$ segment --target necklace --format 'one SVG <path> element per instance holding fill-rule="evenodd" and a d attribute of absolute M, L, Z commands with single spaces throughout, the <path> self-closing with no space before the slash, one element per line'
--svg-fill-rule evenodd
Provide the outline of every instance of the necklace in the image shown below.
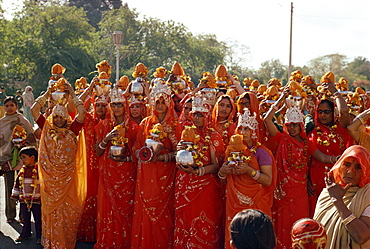
<path fill-rule="evenodd" d="M 335 124 L 329 128 L 330 132 L 329 136 L 328 134 L 328 139 L 324 140 L 322 138 L 322 132 L 320 127 L 318 125 L 316 128 L 317 136 L 317 143 L 320 145 L 329 146 L 330 144 L 330 140 L 335 138 L 336 136 L 336 132 L 337 125 Z M 335 142 L 335 140 L 332 141 Z"/>
<path fill-rule="evenodd" d="M 299 169 L 301 169 L 305 167 L 307 163 L 308 145 L 308 139 L 304 139 L 303 157 L 301 161 L 302 163 L 299 165 L 296 164 L 292 158 L 292 144 L 290 143 L 288 143 L 288 156 L 289 164 L 290 162 L 292 168 Z"/>
<path fill-rule="evenodd" d="M 204 144 L 200 150 L 199 149 L 198 151 L 199 147 L 197 144 L 193 144 L 192 146 L 195 154 L 193 156 L 195 163 L 198 167 L 201 167 L 205 164 L 200 160 L 204 157 L 204 153 L 209 149 L 209 146 L 211 138 L 210 133 L 214 131 L 214 129 L 212 128 L 208 128 L 208 131 L 206 136 L 205 137 Z"/>
<path fill-rule="evenodd" d="M 20 193 L 20 199 L 23 199 L 27 206 L 28 211 L 29 213 L 31 208 L 32 208 L 34 197 L 36 190 L 36 183 L 35 183 L 37 179 L 37 164 L 36 162 L 32 170 L 32 183 L 30 184 L 31 188 L 31 190 L 28 196 L 27 195 L 25 192 L 24 178 L 25 170 L 28 167 L 24 165 L 23 164 L 22 168 L 19 173 L 19 177 Z"/>

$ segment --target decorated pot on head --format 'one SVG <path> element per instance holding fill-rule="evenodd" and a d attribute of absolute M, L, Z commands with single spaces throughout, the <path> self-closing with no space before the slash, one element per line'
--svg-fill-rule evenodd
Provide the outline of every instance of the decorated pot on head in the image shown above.
<path fill-rule="evenodd" d="M 171 69 L 171 73 L 166 83 L 169 87 L 170 88 L 172 93 L 178 95 L 178 94 L 182 94 L 187 87 L 187 84 L 185 80 L 184 81 L 185 73 L 183 69 L 180 64 L 176 61 L 173 65 Z"/>
<path fill-rule="evenodd" d="M 67 101 L 66 90 L 67 80 L 64 78 L 60 78 L 59 80 L 52 85 L 54 90 L 51 95 L 52 95 L 52 98 L 56 103 L 61 104 L 66 104 L 68 100 Z"/>
<path fill-rule="evenodd" d="M 61 65 L 58 63 L 57 63 L 52 66 L 51 71 L 52 76 L 51 76 L 48 84 L 49 86 L 53 86 L 59 79 L 64 77 L 64 75 L 63 75 L 66 69 Z"/>
<path fill-rule="evenodd" d="M 279 97 L 279 92 L 277 87 L 272 85 L 273 86 L 268 87 L 266 91 L 263 94 L 265 100 L 265 104 L 269 106 L 276 102 Z"/>
<path fill-rule="evenodd" d="M 129 79 L 128 76 L 124 75 L 125 76 L 122 76 L 119 80 L 117 84 L 117 88 L 121 91 L 123 92 L 126 91 L 127 88 L 129 83 Z"/>
<path fill-rule="evenodd" d="M 111 156 L 116 157 L 120 157 L 124 156 L 126 150 L 125 149 L 125 145 L 128 141 L 128 140 L 125 135 L 126 131 L 125 127 L 123 127 L 122 125 L 118 125 L 114 127 L 114 130 L 117 130 L 119 134 L 111 140 L 112 145 L 110 148 L 110 152 Z"/>
<path fill-rule="evenodd" d="M 96 80 L 95 87 L 95 91 L 97 96 L 106 95 L 108 95 L 111 89 L 111 87 L 112 83 L 109 80 L 108 74 L 104 71 L 100 73 L 98 78 Z"/>
<path fill-rule="evenodd" d="M 286 103 L 288 108 L 295 106 L 300 107 L 298 108 L 303 109 L 304 101 L 304 100 L 307 95 L 307 94 L 299 83 L 295 81 L 290 81 L 288 84 L 290 92 L 290 94 L 285 100 Z"/>
<path fill-rule="evenodd" d="M 216 83 L 218 88 L 229 88 L 227 87 L 231 85 L 231 83 L 227 76 L 227 71 L 225 66 L 223 65 L 219 65 L 216 69 L 215 73 L 215 77 Z"/>
<path fill-rule="evenodd" d="M 145 140 L 145 146 L 139 150 L 139 159 L 143 162 L 147 162 L 152 160 L 155 156 L 160 154 L 164 146 L 162 142 L 167 136 L 167 134 L 164 130 L 163 126 L 159 123 L 158 123 L 153 126 L 153 128 L 148 132 L 150 133 L 149 137 Z"/>
<path fill-rule="evenodd" d="M 75 93 L 77 94 L 81 94 L 85 89 L 89 87 L 89 83 L 88 85 L 87 81 L 85 77 L 81 77 L 80 79 L 76 79 L 75 84 Z"/>
<path fill-rule="evenodd" d="M 132 75 L 135 79 L 136 80 L 132 81 L 130 91 L 131 94 L 140 95 L 144 95 L 144 85 L 146 82 L 146 77 L 148 73 L 148 70 L 143 63 L 138 63 L 135 67 L 135 69 Z"/>
<path fill-rule="evenodd" d="M 327 236 L 325 228 L 322 224 L 315 220 L 308 218 L 302 218 L 294 223 L 291 231 L 292 245 L 291 249 L 303 249 L 301 248 L 310 249 L 322 249 L 326 248 Z"/>
<path fill-rule="evenodd" d="M 195 162 L 194 156 L 198 155 L 197 154 L 195 150 L 194 146 L 200 139 L 199 135 L 196 134 L 195 130 L 195 126 L 186 126 L 181 135 L 181 140 L 179 143 L 178 148 L 180 148 L 176 153 L 176 162 L 184 167 L 190 167 L 188 166 L 196 167 Z"/>

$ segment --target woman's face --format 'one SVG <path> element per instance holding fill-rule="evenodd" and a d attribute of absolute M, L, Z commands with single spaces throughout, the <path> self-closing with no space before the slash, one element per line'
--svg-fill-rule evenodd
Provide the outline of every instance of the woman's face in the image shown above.
<path fill-rule="evenodd" d="M 120 117 L 124 115 L 124 104 L 120 102 L 116 102 L 114 103 L 110 103 L 111 108 L 115 117 Z"/>
<path fill-rule="evenodd" d="M 225 119 L 227 119 L 229 116 L 232 110 L 232 106 L 229 99 L 225 98 L 223 98 L 218 104 L 218 117 Z"/>
<path fill-rule="evenodd" d="M 362 177 L 363 173 L 362 168 L 360 164 L 356 158 L 352 157 L 347 157 L 349 158 L 344 159 L 339 169 L 339 171 L 340 175 L 343 180 L 344 183 L 347 184 L 351 183 L 353 187 L 354 186 L 358 186 Z"/>
<path fill-rule="evenodd" d="M 160 97 L 156 102 L 155 108 L 158 113 L 161 114 L 162 114 L 166 113 L 168 108 L 167 107 L 165 103 L 165 101 L 163 97 Z"/>
<path fill-rule="evenodd" d="M 185 118 L 188 120 L 190 119 L 189 114 L 192 108 L 192 104 L 191 102 L 189 103 L 185 103 L 185 104 L 183 108 Z"/>
<path fill-rule="evenodd" d="M 199 128 L 203 127 L 204 125 L 204 114 L 203 114 L 200 112 L 195 112 L 197 113 L 192 113 L 193 122 L 196 127 Z"/>
<path fill-rule="evenodd" d="M 66 120 L 62 117 L 58 115 L 54 115 L 56 116 L 53 116 L 53 123 L 56 127 L 61 128 L 62 128 L 66 125 L 67 121 L 68 120 Z"/>
<path fill-rule="evenodd" d="M 250 100 L 247 98 L 245 97 L 240 100 L 239 105 L 241 108 L 240 113 L 243 114 L 244 112 L 244 108 L 248 108 L 249 110 L 250 106 Z"/>
<path fill-rule="evenodd" d="M 10 115 L 16 113 L 17 109 L 17 104 L 16 104 L 12 101 L 7 101 L 5 105 L 4 103 L 4 109 L 6 114 Z"/>
<path fill-rule="evenodd" d="M 301 130 L 300 125 L 300 123 L 291 123 L 286 125 L 287 129 L 288 132 L 291 137 L 295 137 L 300 135 Z"/>
<path fill-rule="evenodd" d="M 321 124 L 325 125 L 329 125 L 333 123 L 334 119 L 334 115 L 333 111 L 329 105 L 329 104 L 324 102 L 324 103 L 319 104 L 318 108 L 317 109 L 318 120 Z"/>
<path fill-rule="evenodd" d="M 130 106 L 129 111 L 130 109 L 130 114 L 132 118 L 137 118 L 141 117 L 141 104 L 134 104 Z"/>
<path fill-rule="evenodd" d="M 237 134 L 242 135 L 243 137 L 243 141 L 248 141 L 252 140 L 251 137 L 251 129 L 248 127 L 239 126 L 237 129 Z"/>
<path fill-rule="evenodd" d="M 95 108 L 96 113 L 99 117 L 103 117 L 106 113 L 106 109 L 107 105 L 103 103 L 96 103 Z"/>

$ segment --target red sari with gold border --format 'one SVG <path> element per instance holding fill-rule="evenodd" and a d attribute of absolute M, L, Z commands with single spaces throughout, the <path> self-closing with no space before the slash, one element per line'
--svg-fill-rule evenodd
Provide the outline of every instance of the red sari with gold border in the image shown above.
<path fill-rule="evenodd" d="M 277 241 L 277 248 L 280 249 L 291 248 L 291 240 L 290 231 L 295 221 L 302 218 L 308 217 L 308 197 L 307 186 L 308 164 L 309 156 L 317 150 L 317 147 L 311 142 L 306 139 L 304 141 L 300 142 L 285 132 L 281 133 L 280 132 L 273 138 L 279 143 L 276 155 L 277 169 L 277 182 L 276 189 L 274 193 L 274 197 L 272 211 L 272 215 Z M 301 131 L 303 128 L 301 124 Z"/>
<path fill-rule="evenodd" d="M 188 173 L 178 170 L 176 175 L 175 198 L 175 225 L 174 248 L 222 248 L 223 244 L 223 227 L 224 192 L 218 177 L 217 173 L 200 176 Z M 213 146 L 215 150 L 217 159 L 224 151 L 224 146 L 222 136 L 217 132 L 213 131 L 210 135 L 211 138 L 208 146 Z M 204 166 L 211 164 L 210 148 L 208 148 L 201 160 Z M 197 144 L 200 149 L 206 145 L 204 133 L 197 129 L 197 133 L 200 137 L 200 141 Z"/>
<path fill-rule="evenodd" d="M 135 202 L 132 235 L 132 248 L 172 248 L 173 242 L 174 218 L 174 186 L 176 170 L 175 160 L 167 163 L 161 161 L 155 162 L 150 161 L 145 163 L 138 162 L 135 196 Z M 168 112 L 165 119 L 162 123 L 164 130 L 167 134 L 167 138 L 162 142 L 164 147 L 160 154 L 166 154 L 174 151 L 178 140 L 175 134 L 177 123 L 174 117 L 173 113 Z M 136 141 L 133 147 L 135 153 L 145 145 L 145 139 L 149 136 L 149 132 L 158 121 L 157 116 L 153 115 L 144 119 L 140 124 Z"/>
<path fill-rule="evenodd" d="M 109 143 L 104 153 L 99 159 L 99 176 L 98 199 L 97 235 L 97 241 L 93 248 L 130 248 L 131 244 L 131 239 L 132 223 L 134 207 L 134 198 L 136 174 L 136 166 L 134 162 L 118 162 L 110 159 L 108 156 L 111 143 Z M 132 152 L 131 148 L 134 143 L 138 129 L 138 125 L 132 121 L 128 121 L 126 136 L 129 142 L 125 144 L 126 152 L 125 156 L 132 156 Z M 114 127 L 113 121 L 105 119 L 99 122 L 95 129 L 97 141 L 101 141 Z"/>

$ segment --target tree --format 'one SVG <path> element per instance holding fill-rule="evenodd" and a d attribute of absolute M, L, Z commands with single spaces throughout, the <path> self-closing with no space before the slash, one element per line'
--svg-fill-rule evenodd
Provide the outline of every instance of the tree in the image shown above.
<path fill-rule="evenodd" d="M 343 55 L 337 54 L 332 54 L 328 55 L 322 56 L 311 60 L 308 64 L 309 64 L 309 74 L 317 80 L 315 81 L 319 81 L 322 75 L 324 75 L 327 71 L 331 71 L 336 76 L 338 76 L 343 72 L 347 65 L 347 57 Z"/>
<path fill-rule="evenodd" d="M 70 6 L 74 6 L 78 8 L 83 8 L 86 13 L 86 17 L 88 18 L 89 22 L 93 27 L 97 29 L 99 28 L 98 24 L 101 20 L 103 15 L 102 12 L 107 11 L 115 9 L 119 9 L 122 5 L 122 1 L 120 0 L 68 0 L 68 5 Z"/>
<path fill-rule="evenodd" d="M 51 66 L 56 63 L 60 63 L 67 68 L 65 76 L 73 82 L 75 79 L 88 74 L 94 66 L 94 61 L 89 51 L 91 36 L 93 29 L 88 23 L 83 10 L 72 7 L 62 6 L 55 4 L 36 4 L 28 2 L 24 6 L 23 10 L 16 14 L 9 27 L 13 32 L 9 39 L 16 41 L 12 43 L 11 51 L 13 58 L 8 68 L 8 72 L 12 73 L 14 77 L 22 80 L 31 82 L 36 92 L 45 89 L 50 73 Z"/>
<path fill-rule="evenodd" d="M 282 62 L 278 59 L 272 59 L 272 60 L 261 63 L 261 67 L 258 71 L 258 78 L 261 83 L 265 83 L 265 84 L 272 78 L 276 78 L 283 82 L 286 82 L 286 78 L 284 78 L 284 74 L 285 76 L 287 71 L 287 66 L 282 64 Z"/>

